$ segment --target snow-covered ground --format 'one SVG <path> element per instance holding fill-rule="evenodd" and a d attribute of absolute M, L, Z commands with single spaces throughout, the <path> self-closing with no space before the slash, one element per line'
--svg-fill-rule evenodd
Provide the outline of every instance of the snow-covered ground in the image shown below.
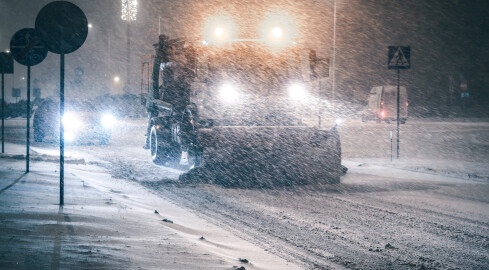
<path fill-rule="evenodd" d="M 32 152 L 33 160 L 30 173 L 24 174 L 25 162 L 16 155 L 3 155 L 1 159 L 0 180 L 0 269 L 7 269 L 199 269 L 233 269 L 244 266 L 248 269 L 299 269 L 296 265 L 288 262 L 215 226 L 136 183 L 113 178 L 102 168 L 88 164 L 82 160 L 68 157 L 66 161 L 67 170 L 65 176 L 65 205 L 59 208 L 59 169 L 54 156 L 42 155 Z M 23 149 L 17 145 L 7 144 L 8 148 L 18 153 Z M 249 260 L 243 263 L 239 258 Z"/>
<path fill-rule="evenodd" d="M 73 202 L 64 207 L 62 216 L 67 213 L 71 220 L 61 219 L 61 228 L 78 227 L 82 236 L 70 237 L 68 232 L 62 233 L 61 254 L 70 254 L 57 262 L 62 265 L 69 263 L 92 267 L 136 268 L 195 269 L 230 268 L 236 266 L 263 268 L 291 269 L 297 265 L 303 268 L 332 269 L 485 269 L 489 268 L 489 140 L 489 121 L 429 121 L 411 118 L 401 129 L 400 160 L 394 159 L 391 163 L 389 131 L 393 130 L 395 144 L 395 124 L 377 123 L 347 120 L 341 127 L 343 162 L 349 169 L 339 185 L 290 186 L 279 189 L 232 189 L 211 185 L 183 185 L 177 181 L 179 171 L 150 164 L 148 151 L 141 148 L 144 141 L 144 120 L 125 120 L 119 133 L 114 135 L 109 146 L 83 145 L 67 145 L 67 178 L 73 181 L 67 190 L 71 190 Z M 27 263 L 29 259 L 21 254 L 34 254 L 48 259 L 38 260 L 48 266 L 56 265 L 56 229 L 40 231 L 35 225 L 43 217 L 45 222 L 58 223 L 56 168 L 57 145 L 48 143 L 34 143 L 31 148 L 35 152 L 32 172 L 15 183 L 24 165 L 18 154 L 23 153 L 21 120 L 11 120 L 7 124 L 7 140 L 11 140 L 2 159 L 2 188 L 15 184 L 1 193 L 1 251 L 10 251 L 9 244 L 17 237 L 22 240 L 15 242 L 19 251 L 2 257 Z M 41 200 L 34 202 L 14 192 L 31 192 L 39 187 L 45 194 L 36 194 Z M 91 233 L 84 232 L 83 221 L 75 221 L 75 217 L 93 219 Z M 22 209 L 29 212 L 25 215 L 9 214 Z M 223 234 L 233 240 L 211 238 Z M 241 263 L 236 259 L 246 257 L 250 263 Z M 247 250 L 257 252 L 250 255 L 240 255 Z M 155 235 L 169 237 L 166 243 Z M 171 219 L 174 223 L 161 222 L 162 218 Z M 13 225 L 20 220 L 24 227 Z M 170 262 L 177 261 L 177 266 L 173 267 Z M 112 230 L 118 227 L 119 235 Z M 21 207 L 25 203 L 35 205 Z M 206 240 L 198 240 L 201 234 Z"/>

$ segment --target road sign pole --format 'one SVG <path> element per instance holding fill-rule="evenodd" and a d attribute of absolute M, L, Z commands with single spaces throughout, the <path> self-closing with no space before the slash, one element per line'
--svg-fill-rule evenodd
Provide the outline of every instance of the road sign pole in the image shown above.
<path fill-rule="evenodd" d="M 399 159 L 399 152 L 400 136 L 399 138 L 400 132 L 400 69 L 398 69 L 397 72 L 397 159 Z"/>
<path fill-rule="evenodd" d="M 64 73 L 65 63 L 64 54 L 60 54 L 60 119 L 59 117 L 60 125 L 60 206 L 64 206 L 64 127 L 63 123 L 64 107 Z"/>
<path fill-rule="evenodd" d="M 4 111 L 4 107 L 5 101 L 4 96 L 5 98 L 4 89 L 4 72 L 2 72 L 2 105 L 1 104 L 2 108 L 1 110 L 2 118 L 2 131 L 1 129 L 2 137 L 2 153 L 4 153 L 4 117 L 5 119 Z"/>
<path fill-rule="evenodd" d="M 30 151 L 30 114 L 31 110 L 30 97 L 30 91 L 31 71 L 31 66 L 27 66 L 27 115 L 27 119 L 26 143 L 26 173 L 30 172 L 29 171 Z"/>
<path fill-rule="evenodd" d="M 88 21 L 86 16 L 80 8 L 74 4 L 67 1 L 54 1 L 43 7 L 36 17 L 35 28 L 40 34 L 42 40 L 46 47 L 49 51 L 60 55 L 60 118 L 59 118 L 60 132 L 60 206 L 64 206 L 64 129 L 63 125 L 64 105 L 65 55 L 73 52 L 80 48 L 86 40 L 88 33 Z M 65 15 L 70 13 L 70 17 Z"/>

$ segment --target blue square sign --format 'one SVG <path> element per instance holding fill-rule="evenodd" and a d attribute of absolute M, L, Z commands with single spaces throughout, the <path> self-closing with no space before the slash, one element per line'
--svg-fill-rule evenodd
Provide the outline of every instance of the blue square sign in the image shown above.
<path fill-rule="evenodd" d="M 410 67 L 410 47 L 408 46 L 389 46 L 388 49 L 388 69 L 409 69 Z"/>

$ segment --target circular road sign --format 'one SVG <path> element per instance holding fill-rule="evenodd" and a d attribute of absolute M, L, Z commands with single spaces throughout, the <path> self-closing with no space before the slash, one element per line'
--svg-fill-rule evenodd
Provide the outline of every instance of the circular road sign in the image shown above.
<path fill-rule="evenodd" d="M 19 63 L 26 66 L 32 66 L 36 65 L 40 63 L 44 60 L 47 55 L 48 51 L 42 42 L 41 38 L 39 34 L 35 29 L 29 28 L 25 28 L 16 32 L 11 39 L 10 44 L 10 50 L 15 60 Z"/>
<path fill-rule="evenodd" d="M 35 23 L 35 28 L 40 34 L 45 45 L 49 51 L 58 54 L 68 54 L 75 51 L 82 46 L 86 39 L 88 34 L 88 22 L 86 16 L 80 8 L 74 4 L 66 1 L 55 1 L 44 6 L 38 14 Z"/>

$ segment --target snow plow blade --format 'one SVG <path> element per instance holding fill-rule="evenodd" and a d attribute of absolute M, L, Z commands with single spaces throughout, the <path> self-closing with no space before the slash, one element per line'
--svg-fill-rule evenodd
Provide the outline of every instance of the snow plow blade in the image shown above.
<path fill-rule="evenodd" d="M 272 187 L 299 184 L 338 183 L 342 173 L 341 160 L 341 147 L 339 135 L 336 129 L 328 130 L 321 130 L 305 127 L 218 127 L 210 129 L 201 129 L 198 136 L 203 149 L 201 166 L 194 168 L 179 177 L 184 181 L 213 183 L 229 187 Z"/>

